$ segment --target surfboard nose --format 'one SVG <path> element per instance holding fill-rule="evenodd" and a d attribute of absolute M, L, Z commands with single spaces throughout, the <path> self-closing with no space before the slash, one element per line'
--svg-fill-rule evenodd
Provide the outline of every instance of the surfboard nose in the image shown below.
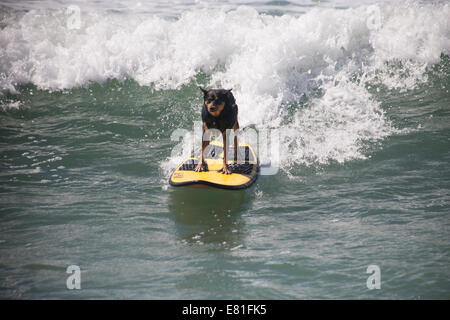
<path fill-rule="evenodd" d="M 247 188 L 253 184 L 257 178 L 259 168 L 259 164 L 256 155 L 251 147 L 248 143 L 239 143 L 238 156 L 235 162 L 232 160 L 228 160 L 228 167 L 231 171 L 231 174 L 227 175 L 220 172 L 220 170 L 223 166 L 223 157 L 224 151 L 222 142 L 212 140 L 207 151 L 205 148 L 204 158 L 206 170 L 201 172 L 194 171 L 198 163 L 198 158 L 193 156 L 182 162 L 173 172 L 169 180 L 169 184 L 173 186 L 208 187 L 220 188 L 221 189 L 235 190 Z"/>

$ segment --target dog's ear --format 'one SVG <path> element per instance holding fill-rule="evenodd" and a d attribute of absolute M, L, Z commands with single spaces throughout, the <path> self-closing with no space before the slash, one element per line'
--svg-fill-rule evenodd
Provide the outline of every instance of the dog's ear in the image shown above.
<path fill-rule="evenodd" d="M 232 89 L 227 89 L 226 91 L 225 89 L 226 95 L 230 104 L 232 105 L 236 103 L 235 100 L 235 99 L 232 93 L 231 94 Z"/>
<path fill-rule="evenodd" d="M 205 95 L 206 95 L 208 91 L 199 86 L 198 87 L 202 92 L 202 96 L 205 97 Z"/>

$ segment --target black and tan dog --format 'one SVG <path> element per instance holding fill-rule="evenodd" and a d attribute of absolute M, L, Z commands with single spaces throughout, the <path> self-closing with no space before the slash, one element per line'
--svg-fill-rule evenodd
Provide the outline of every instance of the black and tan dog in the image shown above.
<path fill-rule="evenodd" d="M 206 90 L 200 87 L 204 101 L 202 110 L 203 134 L 209 129 L 218 129 L 222 133 L 224 150 L 223 165 L 222 169 L 220 171 L 224 174 L 230 174 L 232 173 L 227 164 L 227 129 L 234 129 L 234 159 L 237 160 L 237 138 L 236 131 L 239 127 L 238 120 L 238 108 L 231 90 L 217 89 Z M 202 148 L 198 164 L 194 170 L 198 172 L 205 171 L 204 162 L 204 150 L 209 144 L 209 140 L 203 140 L 203 135 L 202 136 Z"/>

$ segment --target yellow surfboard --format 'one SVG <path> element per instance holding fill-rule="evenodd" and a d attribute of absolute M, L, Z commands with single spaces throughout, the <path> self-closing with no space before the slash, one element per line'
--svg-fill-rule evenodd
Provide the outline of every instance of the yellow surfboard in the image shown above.
<path fill-rule="evenodd" d="M 259 164 L 256 155 L 251 147 L 248 143 L 239 143 L 237 161 L 233 161 L 234 155 L 234 146 L 230 146 L 229 156 L 226 158 L 231 160 L 227 160 L 228 165 L 232 172 L 229 176 L 218 171 L 223 167 L 223 144 L 213 139 L 205 150 L 204 155 L 205 167 L 208 171 L 200 172 L 195 172 L 194 170 L 198 163 L 198 157 L 191 157 L 182 162 L 173 172 L 169 180 L 170 185 L 175 186 L 210 187 L 235 190 L 247 188 L 255 182 L 259 169 Z"/>

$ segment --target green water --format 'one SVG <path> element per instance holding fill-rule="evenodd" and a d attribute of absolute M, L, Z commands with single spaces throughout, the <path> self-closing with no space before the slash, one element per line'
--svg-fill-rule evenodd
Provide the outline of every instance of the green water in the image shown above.
<path fill-rule="evenodd" d="M 434 84 L 405 93 L 383 92 L 383 108 L 398 127 L 414 127 L 410 132 L 393 136 L 373 146 L 369 159 L 314 167 L 298 166 L 290 170 L 298 179 L 290 179 L 282 170 L 276 176 L 261 176 L 253 187 L 243 191 L 203 190 L 167 187 L 167 174 L 160 168 L 175 143 L 169 139 L 171 131 L 179 126 L 190 127 L 200 113 L 186 106 L 186 102 L 201 103 L 195 85 L 188 85 L 177 91 L 153 91 L 132 81 L 121 83 L 112 79 L 103 85 L 94 84 L 86 88 L 51 93 L 28 86 L 21 88 L 21 108 L 1 111 L 1 296 L 11 298 L 230 298 L 261 299 L 322 298 L 449 298 L 449 193 L 450 129 L 449 94 Z M 73 264 L 80 266 L 82 289 L 73 291 L 66 289 L 66 267 Z M 377 264 L 381 271 L 381 290 L 370 290 L 366 288 L 367 266 Z"/>

